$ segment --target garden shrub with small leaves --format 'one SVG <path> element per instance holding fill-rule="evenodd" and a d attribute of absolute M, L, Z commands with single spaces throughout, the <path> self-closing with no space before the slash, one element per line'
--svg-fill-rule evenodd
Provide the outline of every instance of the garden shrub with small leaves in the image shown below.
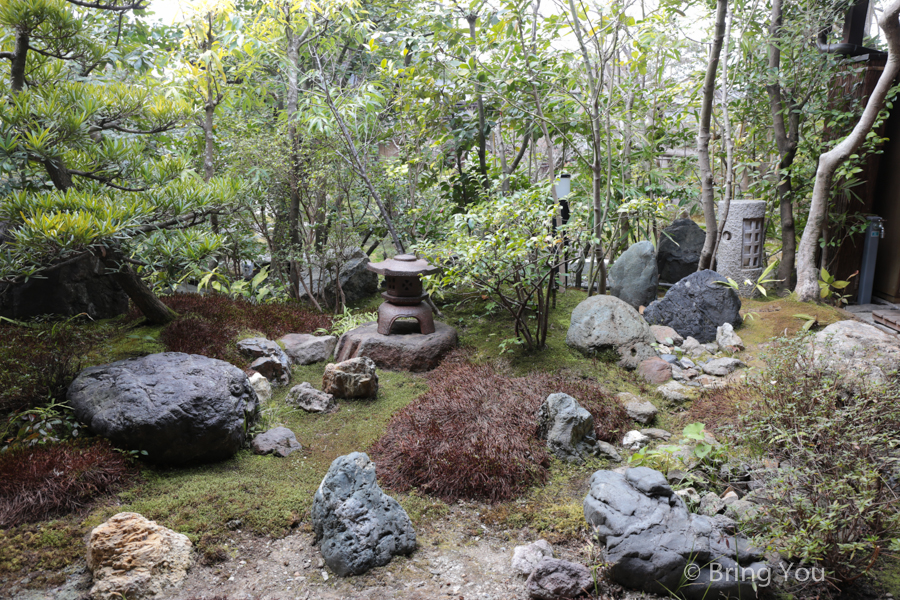
<path fill-rule="evenodd" d="M 896 481 L 900 472 L 900 383 L 895 379 L 886 385 L 866 387 L 851 394 L 842 391 L 838 381 L 813 367 L 809 354 L 809 338 L 802 335 L 792 340 L 782 340 L 767 358 L 768 369 L 751 385 L 756 397 L 737 425 L 737 441 L 780 463 L 779 468 L 767 470 L 764 493 L 766 518 L 755 519 L 748 525 L 762 543 L 768 543 L 788 559 L 823 565 L 832 583 L 848 583 L 868 571 L 882 552 L 898 546 L 896 538 L 900 535 L 900 487 Z"/>

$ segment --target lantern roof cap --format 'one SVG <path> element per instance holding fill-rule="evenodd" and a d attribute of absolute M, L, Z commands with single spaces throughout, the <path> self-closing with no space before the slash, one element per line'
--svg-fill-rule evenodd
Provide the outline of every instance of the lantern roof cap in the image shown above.
<path fill-rule="evenodd" d="M 425 259 L 421 259 L 412 254 L 400 254 L 384 261 L 375 263 L 369 262 L 366 266 L 367 269 L 376 273 L 387 276 L 397 276 L 406 277 L 420 275 L 428 275 L 436 273 L 440 271 L 441 267 L 429 265 Z"/>

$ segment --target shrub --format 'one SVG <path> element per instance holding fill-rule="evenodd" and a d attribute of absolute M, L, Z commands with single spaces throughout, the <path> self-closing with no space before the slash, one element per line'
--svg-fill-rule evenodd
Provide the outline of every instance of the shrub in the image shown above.
<path fill-rule="evenodd" d="M 89 442 L 69 442 L 9 450 L 0 454 L 0 527 L 4 528 L 63 514 L 82 508 L 92 500 L 120 489 L 130 478 L 132 471 L 126 458 L 114 449 L 104 440 L 93 440 Z"/>
<path fill-rule="evenodd" d="M 244 366 L 245 361 L 238 352 L 234 338 L 242 331 L 251 330 L 260 332 L 272 340 L 288 333 L 312 333 L 318 329 L 330 329 L 332 322 L 331 316 L 306 310 L 295 303 L 277 303 L 259 304 L 218 294 L 175 294 L 161 298 L 164 303 L 181 315 L 161 332 L 160 339 L 168 350 L 202 355 L 227 361 L 238 366 Z M 129 314 L 132 319 L 140 318 L 141 314 L 135 309 Z"/>
<path fill-rule="evenodd" d="M 850 582 L 866 572 L 900 532 L 900 514 L 897 495 L 888 483 L 896 478 L 896 448 L 900 440 L 900 387 L 896 380 L 885 386 L 863 388 L 851 395 L 841 393 L 835 378 L 816 369 L 810 361 L 808 340 L 803 336 L 784 342 L 767 358 L 768 368 L 753 386 L 756 400 L 740 420 L 736 436 L 758 452 L 780 461 L 780 468 L 768 471 L 765 492 L 768 518 L 751 522 L 752 530 L 788 558 L 821 564 L 835 582 Z"/>
<path fill-rule="evenodd" d="M 51 324 L 24 325 L 4 322 L 0 324 L 0 414 L 27 410 L 48 404 L 64 402 L 67 388 L 82 367 L 82 359 L 92 346 L 104 337 L 102 333 L 81 328 L 70 322 Z"/>
<path fill-rule="evenodd" d="M 544 442 L 536 437 L 536 411 L 548 394 L 555 392 L 565 392 L 577 398 L 595 417 L 595 426 L 601 439 L 616 441 L 627 418 L 623 410 L 593 382 L 543 374 L 515 378 L 498 375 L 491 366 L 477 366 L 464 361 L 460 354 L 448 359 L 430 375 L 431 390 L 395 415 L 384 434 L 372 449 L 381 479 L 388 487 L 403 491 L 415 488 L 449 502 L 462 498 L 492 502 L 509 500 L 524 492 L 529 486 L 547 481 L 549 458 Z"/>

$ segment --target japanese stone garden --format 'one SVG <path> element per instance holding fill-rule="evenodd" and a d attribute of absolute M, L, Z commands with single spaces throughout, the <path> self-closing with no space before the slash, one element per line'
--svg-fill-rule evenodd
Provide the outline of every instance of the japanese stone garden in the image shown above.
<path fill-rule="evenodd" d="M 533 599 L 895 598 L 900 592 L 900 374 L 900 272 L 890 228 L 894 145 L 893 105 L 900 62 L 900 2 L 736 2 L 382 2 L 275 0 L 0 0 L 0 597 L 26 600 Z"/>

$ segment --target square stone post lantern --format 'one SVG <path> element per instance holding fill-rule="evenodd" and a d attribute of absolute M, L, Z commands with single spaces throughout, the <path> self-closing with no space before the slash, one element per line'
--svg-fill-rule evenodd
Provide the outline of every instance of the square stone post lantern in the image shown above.
<path fill-rule="evenodd" d="M 389 336 L 395 320 L 402 318 L 414 318 L 418 323 L 422 334 L 431 334 L 435 332 L 435 326 L 432 310 L 424 301 L 428 296 L 423 291 L 420 276 L 438 273 L 442 268 L 430 265 L 424 260 L 410 254 L 401 254 L 381 262 L 367 264 L 367 269 L 384 276 L 387 290 L 381 294 L 385 301 L 378 310 L 377 332 L 382 335 Z"/>
<path fill-rule="evenodd" d="M 766 202 L 761 200 L 732 200 L 717 253 L 716 271 L 722 276 L 731 278 L 739 284 L 738 294 L 746 298 L 760 295 L 755 284 L 766 268 L 764 253 Z M 722 213 L 724 207 L 720 201 L 718 213 Z M 745 285 L 744 280 L 748 280 L 754 285 Z"/>

